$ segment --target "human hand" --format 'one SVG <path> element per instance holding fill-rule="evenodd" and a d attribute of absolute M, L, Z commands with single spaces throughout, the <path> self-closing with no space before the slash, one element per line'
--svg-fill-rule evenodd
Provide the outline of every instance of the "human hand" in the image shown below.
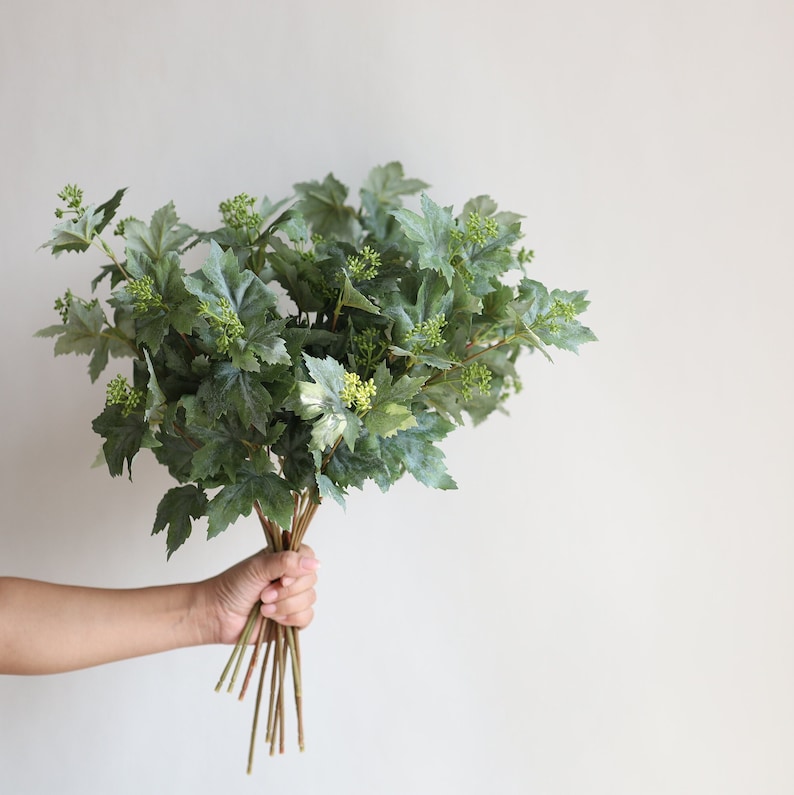
<path fill-rule="evenodd" d="M 302 545 L 299 551 L 273 552 L 262 551 L 239 563 L 222 573 L 204 582 L 204 599 L 210 620 L 208 624 L 209 637 L 207 643 L 236 643 L 254 604 L 261 600 L 261 614 L 282 625 L 306 628 L 313 618 L 312 606 L 316 600 L 314 587 L 317 580 L 316 569 L 320 566 L 309 546 Z"/>

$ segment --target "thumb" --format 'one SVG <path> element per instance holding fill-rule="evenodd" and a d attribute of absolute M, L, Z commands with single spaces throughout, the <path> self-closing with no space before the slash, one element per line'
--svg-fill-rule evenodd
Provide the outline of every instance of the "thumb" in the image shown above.
<path fill-rule="evenodd" d="M 320 566 L 320 562 L 309 554 L 293 551 L 285 551 L 283 552 L 264 552 L 256 556 L 253 572 L 264 581 L 271 582 L 287 577 L 298 578 L 317 570 Z"/>

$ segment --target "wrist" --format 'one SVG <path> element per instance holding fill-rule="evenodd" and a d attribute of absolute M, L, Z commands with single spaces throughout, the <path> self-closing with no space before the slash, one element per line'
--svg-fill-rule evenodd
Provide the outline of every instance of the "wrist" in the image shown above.
<path fill-rule="evenodd" d="M 212 580 L 186 584 L 186 606 L 184 624 L 186 646 L 205 645 L 219 643 L 220 623 L 212 593 Z"/>

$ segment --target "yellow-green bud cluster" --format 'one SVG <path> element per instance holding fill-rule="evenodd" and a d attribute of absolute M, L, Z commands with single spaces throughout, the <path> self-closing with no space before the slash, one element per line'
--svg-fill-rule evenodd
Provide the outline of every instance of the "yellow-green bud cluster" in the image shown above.
<path fill-rule="evenodd" d="M 484 219 L 478 212 L 471 212 L 467 218 L 466 227 L 466 238 L 472 242 L 481 246 L 485 245 L 488 239 L 497 237 L 498 233 L 498 226 L 496 220 L 490 217 Z"/>
<path fill-rule="evenodd" d="M 443 331 L 446 326 L 446 319 L 444 313 L 440 313 L 431 318 L 414 325 L 408 338 L 414 339 L 411 349 L 413 353 L 418 353 L 426 349 L 434 348 L 442 344 L 443 340 Z"/>
<path fill-rule="evenodd" d="M 150 275 L 145 275 L 139 279 L 131 280 L 126 284 L 126 291 L 135 298 L 134 307 L 135 311 L 142 314 L 152 308 L 165 308 L 162 297 L 154 288 L 154 280 Z"/>
<path fill-rule="evenodd" d="M 539 319 L 540 323 L 545 325 L 549 333 L 555 335 L 561 333 L 563 328 L 563 324 L 572 322 L 575 318 L 577 313 L 576 308 L 572 303 L 563 300 L 559 298 L 555 298 L 549 311 Z"/>
<path fill-rule="evenodd" d="M 82 206 L 83 198 L 83 191 L 76 185 L 72 184 L 68 184 L 56 196 L 66 204 L 66 210 L 60 209 L 55 210 L 56 217 L 62 218 L 67 211 L 73 213 L 78 217 L 82 216 L 86 209 Z"/>
<path fill-rule="evenodd" d="M 554 317 L 562 317 L 565 322 L 571 322 L 575 319 L 576 313 L 576 309 L 574 305 L 559 298 L 555 298 L 554 300 L 549 314 Z"/>
<path fill-rule="evenodd" d="M 380 254 L 369 246 L 367 245 L 356 255 L 351 255 L 347 257 L 347 265 L 351 275 L 354 279 L 361 280 L 367 280 L 372 278 L 377 274 L 381 264 Z"/>
<path fill-rule="evenodd" d="M 470 400 L 473 396 L 473 391 L 476 386 L 481 394 L 485 394 L 489 392 L 491 387 L 492 373 L 485 365 L 480 362 L 472 362 L 461 372 L 461 394 L 465 400 Z"/>
<path fill-rule="evenodd" d="M 226 297 L 221 297 L 218 302 L 220 314 L 214 313 L 208 302 L 202 302 L 199 309 L 207 319 L 211 328 L 220 332 L 216 344 L 219 353 L 227 353 L 232 343 L 242 337 L 245 332 L 245 328 Z"/>
<path fill-rule="evenodd" d="M 373 378 L 363 381 L 357 373 L 347 371 L 343 374 L 344 384 L 340 397 L 348 408 L 352 408 L 358 413 L 362 413 L 368 411 L 372 406 L 372 400 L 376 394 L 376 389 Z"/>
<path fill-rule="evenodd" d="M 220 211 L 225 225 L 238 231 L 244 228 L 256 228 L 261 224 L 263 219 L 254 209 L 256 198 L 245 193 L 241 193 L 233 198 L 220 202 Z"/>
<path fill-rule="evenodd" d="M 476 212 L 470 212 L 466 220 L 465 230 L 453 229 L 450 233 L 452 240 L 462 243 L 470 243 L 479 246 L 484 246 L 488 240 L 498 237 L 498 223 L 494 218 L 490 217 L 483 218 L 481 214 Z"/>
<path fill-rule="evenodd" d="M 132 413 L 142 401 L 143 397 L 141 390 L 131 388 L 126 378 L 119 374 L 108 383 L 106 393 L 106 405 L 120 405 L 122 408 L 122 414 L 125 418 Z"/>

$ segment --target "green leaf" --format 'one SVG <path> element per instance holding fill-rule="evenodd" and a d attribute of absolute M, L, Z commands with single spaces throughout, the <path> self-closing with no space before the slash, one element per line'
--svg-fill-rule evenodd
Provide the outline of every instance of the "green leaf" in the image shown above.
<path fill-rule="evenodd" d="M 300 212 L 292 208 L 282 214 L 272 225 L 272 230 L 278 230 L 284 233 L 292 243 L 296 243 L 303 244 L 309 240 L 310 234 L 306 220 Z"/>
<path fill-rule="evenodd" d="M 168 527 L 166 543 L 168 559 L 182 545 L 191 534 L 192 526 L 192 519 L 197 519 L 204 515 L 207 504 L 207 499 L 203 489 L 191 484 L 179 487 L 175 487 L 167 491 L 158 505 L 152 534 L 156 534 Z"/>
<path fill-rule="evenodd" d="M 153 281 L 153 290 L 160 296 L 163 306 L 154 305 L 142 311 L 136 308 L 136 298 L 129 290 L 127 281 L 113 293 L 112 304 L 127 307 L 135 319 L 136 337 L 137 342 L 151 349 L 156 354 L 171 327 L 180 334 L 190 334 L 199 322 L 199 301 L 187 291 L 184 284 L 185 275 L 178 254 L 170 251 L 155 261 L 145 254 L 128 248 L 127 253 L 127 271 L 134 280 L 149 276 Z"/>
<path fill-rule="evenodd" d="M 363 417 L 363 423 L 371 434 L 384 437 L 392 436 L 398 431 L 415 426 L 417 422 L 410 407 L 410 402 L 420 389 L 426 379 L 403 376 L 393 382 L 385 361 L 381 361 L 373 377 L 376 389 L 371 408 Z"/>
<path fill-rule="evenodd" d="M 235 367 L 232 363 L 222 361 L 213 363 L 209 377 L 203 380 L 196 395 L 210 418 L 217 419 L 232 409 L 236 410 L 243 427 L 253 425 L 266 434 L 271 416 L 272 397 L 260 380 L 258 375 Z"/>
<path fill-rule="evenodd" d="M 321 311 L 328 303 L 328 298 L 322 294 L 324 287 L 324 281 L 316 263 L 305 258 L 278 238 L 274 238 L 270 241 L 273 249 L 268 255 L 268 261 L 272 267 L 276 279 L 294 302 L 300 312 L 305 313 Z"/>
<path fill-rule="evenodd" d="M 261 202 L 258 211 L 259 216 L 264 220 L 266 220 L 285 205 L 286 205 L 289 199 L 283 199 L 273 203 L 266 195 Z M 273 225 L 275 226 L 278 222 L 277 220 Z"/>
<path fill-rule="evenodd" d="M 344 275 L 344 282 L 340 302 L 342 306 L 359 309 L 371 314 L 380 314 L 380 309 L 353 286 L 346 272 Z"/>
<path fill-rule="evenodd" d="M 42 247 L 50 247 L 54 256 L 58 256 L 65 251 L 71 251 L 82 252 L 88 249 L 103 219 L 103 213 L 92 205 L 88 207 L 82 215 L 78 218 L 69 219 L 55 226 L 52 233 L 53 237 L 45 243 Z"/>
<path fill-rule="evenodd" d="M 162 430 L 156 434 L 156 439 L 160 444 L 152 450 L 159 463 L 167 468 L 170 475 L 181 483 L 187 483 L 191 481 L 192 458 L 196 448 L 182 436 L 167 433 Z"/>
<path fill-rule="evenodd" d="M 162 408 L 167 403 L 167 399 L 160 387 L 149 352 L 144 350 L 144 356 L 149 376 L 147 391 L 146 403 L 144 415 L 144 420 L 149 423 L 155 414 L 162 416 Z"/>
<path fill-rule="evenodd" d="M 416 420 L 409 407 L 390 402 L 381 404 L 366 414 L 363 421 L 366 428 L 373 434 L 378 436 L 387 437 L 394 435 L 399 430 L 404 430 L 416 425 Z"/>
<path fill-rule="evenodd" d="M 272 446 L 273 453 L 283 459 L 283 476 L 296 492 L 312 485 L 315 481 L 315 463 L 313 455 L 309 450 L 309 445 L 311 437 L 311 425 L 293 416 L 287 423 L 284 431 Z"/>
<path fill-rule="evenodd" d="M 188 431 L 190 437 L 202 445 L 194 453 L 192 457 L 191 480 L 217 482 L 222 472 L 222 481 L 235 482 L 238 471 L 248 457 L 248 450 L 241 440 L 237 429 L 222 423 L 212 428 L 189 426 Z"/>
<path fill-rule="evenodd" d="M 278 297 L 250 270 L 241 270 L 234 252 L 230 249 L 225 252 L 213 241 L 210 248 L 210 253 L 199 274 L 185 277 L 184 282 L 187 290 L 201 301 L 205 301 L 213 312 L 221 314 L 220 298 L 226 298 L 245 328 L 245 335 L 233 343 L 229 350 L 232 363 L 241 369 L 256 371 L 260 370 L 260 362 L 292 364 L 280 333 L 284 326 L 284 320 L 271 320 Z M 205 335 L 209 344 L 215 344 L 219 333 L 209 328 Z"/>
<path fill-rule="evenodd" d="M 110 199 L 98 206 L 97 211 L 102 213 L 102 220 L 96 225 L 95 230 L 98 233 L 102 232 L 115 216 L 127 188 L 123 188 L 116 191 Z"/>
<path fill-rule="evenodd" d="M 328 463 L 325 473 L 332 483 L 345 494 L 350 487 L 362 489 L 365 482 L 370 479 L 380 482 L 390 479 L 390 474 L 382 458 L 379 445 L 377 439 L 365 435 L 357 446 L 354 452 L 345 444 L 340 444 Z"/>
<path fill-rule="evenodd" d="M 71 353 L 82 355 L 91 355 L 102 341 L 102 330 L 107 322 L 104 311 L 98 302 L 84 302 L 76 298 L 70 305 L 66 322 L 60 325 L 51 326 L 38 332 L 36 336 L 58 336 L 54 351 L 56 356 Z"/>
<path fill-rule="evenodd" d="M 304 354 L 304 360 L 312 382 L 297 382 L 295 391 L 287 403 L 287 407 L 305 420 L 313 420 L 310 450 L 321 452 L 334 444 L 341 435 L 352 450 L 361 427 L 361 420 L 345 406 L 341 398 L 341 394 L 344 387 L 344 367 L 337 361 L 329 357 L 321 359 Z"/>
<path fill-rule="evenodd" d="M 253 352 L 261 363 L 270 365 L 283 364 L 291 364 L 292 360 L 288 352 L 283 334 L 287 323 L 285 319 L 265 321 L 263 317 L 253 316 L 246 324 L 246 337 L 245 350 Z"/>
<path fill-rule="evenodd" d="M 54 348 L 55 356 L 73 353 L 90 356 L 88 371 L 92 382 L 95 382 L 108 363 L 109 354 L 116 356 L 124 356 L 135 355 L 135 351 L 119 329 L 108 326 L 104 311 L 97 301 L 86 302 L 75 298 L 70 305 L 66 322 L 41 329 L 35 335 L 39 337 L 57 337 Z"/>
<path fill-rule="evenodd" d="M 330 498 L 339 504 L 342 508 L 346 508 L 346 491 L 341 487 L 334 483 L 329 477 L 321 473 L 316 476 L 317 487 L 319 496 L 323 499 Z"/>
<path fill-rule="evenodd" d="M 450 234 L 455 225 L 451 207 L 442 208 L 430 199 L 426 194 L 422 194 L 421 201 L 423 217 L 406 209 L 397 210 L 392 213 L 401 225 L 406 236 L 413 241 L 419 243 L 419 268 L 429 269 L 443 274 L 449 286 L 453 283 L 454 269 L 449 260 Z"/>
<path fill-rule="evenodd" d="M 398 348 L 409 348 L 413 332 L 415 327 L 442 314 L 447 318 L 451 316 L 454 294 L 450 291 L 444 278 L 433 271 L 424 271 L 421 276 L 415 298 L 406 287 L 401 291 L 388 292 L 383 297 L 382 313 L 395 320 L 393 336 Z"/>
<path fill-rule="evenodd" d="M 547 288 L 540 282 L 526 278 L 521 280 L 518 289 L 518 296 L 516 308 L 520 313 L 523 320 L 530 328 L 538 318 L 548 313 L 551 306 L 551 299 Z"/>
<path fill-rule="evenodd" d="M 382 166 L 378 166 L 372 169 L 362 185 L 362 191 L 369 191 L 380 204 L 393 209 L 402 205 L 401 196 L 415 194 L 429 187 L 427 184 L 417 179 L 405 179 L 402 165 L 397 160 Z"/>
<path fill-rule="evenodd" d="M 303 215 L 315 234 L 320 234 L 323 238 L 334 239 L 351 243 L 355 241 L 359 227 L 355 210 L 344 203 L 348 194 L 348 188 L 336 179 L 332 174 L 328 174 L 322 183 L 315 181 L 294 184 L 294 188 L 299 197 L 296 209 Z"/>
<path fill-rule="evenodd" d="M 131 480 L 132 460 L 141 448 L 156 447 L 158 443 L 141 414 L 133 413 L 125 417 L 120 405 L 110 405 L 92 422 L 93 430 L 105 439 L 102 449 L 111 477 L 123 474 L 125 463 Z"/>
<path fill-rule="evenodd" d="M 456 489 L 457 485 L 447 472 L 443 452 L 435 444 L 445 437 L 455 426 L 433 412 L 423 412 L 417 415 L 417 426 L 399 432 L 394 436 L 381 441 L 381 453 L 387 466 L 391 468 L 404 468 L 419 482 L 429 487 L 441 489 Z"/>
<path fill-rule="evenodd" d="M 488 241 L 484 246 L 478 247 L 472 252 L 465 252 L 464 261 L 464 266 L 471 280 L 469 288 L 472 294 L 482 296 L 493 291 L 497 286 L 491 277 L 498 276 L 513 268 L 518 266 L 510 248 L 519 236 L 516 229 L 502 229 L 497 237 Z"/>
<path fill-rule="evenodd" d="M 526 336 L 532 335 L 542 343 L 577 353 L 579 345 L 597 339 L 594 333 L 579 322 L 576 316 L 586 310 L 589 303 L 586 299 L 587 291 L 569 292 L 555 289 L 551 293 L 539 282 L 523 278 L 519 286 L 518 300 L 512 305 L 524 326 Z"/>
<path fill-rule="evenodd" d="M 142 221 L 135 219 L 130 219 L 125 222 L 125 235 L 127 248 L 144 254 L 152 260 L 157 261 L 165 254 L 169 252 L 178 252 L 185 243 L 195 234 L 195 230 L 186 225 L 180 224 L 173 202 L 168 204 L 155 211 L 148 226 Z"/>
<path fill-rule="evenodd" d="M 65 251 L 83 252 L 87 250 L 96 235 L 100 233 L 114 216 L 126 189 L 120 189 L 107 201 L 97 207 L 90 205 L 79 218 L 71 218 L 55 226 L 53 230 L 53 237 L 42 246 L 52 248 L 52 252 L 56 257 Z"/>
<path fill-rule="evenodd" d="M 294 509 L 294 504 L 291 490 L 285 480 L 271 472 L 259 474 L 249 462 L 242 466 L 235 483 L 224 486 L 209 503 L 207 513 L 209 518 L 208 537 L 212 538 L 222 532 L 240 516 L 248 516 L 253 508 L 254 502 L 258 501 L 265 516 L 276 522 L 282 527 L 289 527 Z"/>

